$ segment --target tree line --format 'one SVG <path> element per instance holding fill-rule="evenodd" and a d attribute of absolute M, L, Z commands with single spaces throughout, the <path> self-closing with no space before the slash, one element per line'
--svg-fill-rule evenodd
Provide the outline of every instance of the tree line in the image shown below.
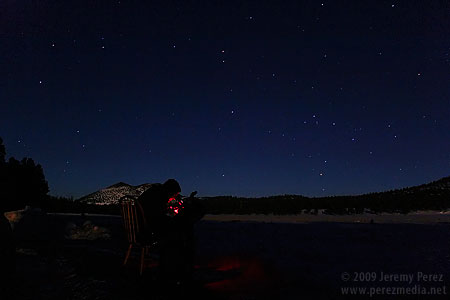
<path fill-rule="evenodd" d="M 13 157 L 6 161 L 6 149 L 1 138 L 0 139 L 0 207 L 1 211 L 8 211 L 22 209 L 27 205 L 31 206 L 40 207 L 44 206 L 48 198 L 49 187 L 44 175 L 43 169 L 41 165 L 34 162 L 33 159 L 26 157 L 19 161 Z"/>
<path fill-rule="evenodd" d="M 290 214 L 318 214 L 318 213 L 342 215 L 342 214 L 379 213 L 406 213 L 423 210 L 431 210 L 442 211 L 450 208 L 450 190 L 442 190 L 438 192 L 433 192 L 429 190 L 397 190 L 353 196 L 337 196 L 313 198 L 296 195 L 285 195 L 256 198 L 247 198 L 227 196 L 211 197 L 205 198 L 203 202 L 208 213 L 215 214 L 277 214 L 281 215 Z"/>

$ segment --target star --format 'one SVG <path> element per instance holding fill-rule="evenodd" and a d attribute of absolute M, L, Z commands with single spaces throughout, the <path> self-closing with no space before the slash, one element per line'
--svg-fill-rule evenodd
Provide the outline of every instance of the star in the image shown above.
<path fill-rule="evenodd" d="M 51 32 L 35 36 L 22 25 L 17 31 L 19 46 L 31 43 L 41 49 L 33 51 L 5 45 L 3 52 L 12 59 L 5 61 L 5 98 L 17 99 L 25 110 L 13 104 L 7 110 L 24 116 L 3 116 L 5 137 L 12 145 L 9 155 L 19 156 L 23 154 L 54 160 L 45 163 L 49 183 L 56 186 L 61 183 L 55 176 L 65 168 L 64 177 L 74 176 L 76 193 L 87 193 L 80 184 L 81 173 L 71 169 L 84 160 L 82 165 L 91 167 L 97 185 L 106 180 L 115 181 L 119 176 L 132 177 L 136 184 L 166 176 L 176 163 L 180 173 L 172 174 L 189 188 L 197 172 L 212 174 L 221 185 L 210 184 L 212 179 L 202 175 L 196 183 L 199 189 L 211 194 L 230 193 L 242 194 L 295 192 L 321 196 L 325 180 L 331 180 L 330 192 L 345 194 L 380 187 L 380 192 L 390 185 L 388 180 L 415 171 L 413 158 L 419 153 L 431 160 L 427 172 L 416 172 L 402 182 L 425 182 L 424 178 L 437 178 L 448 169 L 450 155 L 434 155 L 435 147 L 448 154 L 444 137 L 450 121 L 444 116 L 447 105 L 445 78 L 450 58 L 450 46 L 443 43 L 446 38 L 423 27 L 421 20 L 429 19 L 433 10 L 421 10 L 417 3 L 397 8 L 397 1 L 389 3 L 376 2 L 369 5 L 361 2 L 361 9 L 328 14 L 328 9 L 339 9 L 330 4 L 324 11 L 325 1 L 304 4 L 304 12 L 273 4 L 246 7 L 234 18 L 218 18 L 216 9 L 227 11 L 236 8 L 231 4 L 187 7 L 176 3 L 147 5 L 160 13 L 156 20 L 147 20 L 131 2 L 120 12 L 124 22 L 114 23 L 114 11 L 82 11 L 94 24 L 78 29 L 74 18 L 57 18 L 58 26 L 51 26 Z M 107 170 L 94 164 L 100 153 L 107 153 L 115 136 L 120 136 L 116 152 L 128 158 L 129 162 L 115 162 L 112 154 L 101 157 L 119 165 L 117 174 L 105 174 Z M 364 41 L 355 47 L 341 47 L 327 24 L 334 24 L 345 41 L 355 41 L 363 33 Z M 406 17 L 412 29 L 422 28 L 420 47 L 413 47 L 407 42 L 415 39 L 414 30 L 408 31 L 397 12 Z M 50 157 L 43 152 L 48 141 L 63 146 L 64 157 Z M 37 107 L 46 123 L 25 118 Z M 228 176 L 215 162 L 218 158 L 231 164 Z M 279 180 L 280 173 L 287 178 L 299 178 L 282 185 L 268 185 Z M 140 168 L 128 171 L 127 166 L 152 165 L 151 175 Z M 242 184 L 230 188 L 224 184 L 239 175 Z M 399 172 L 399 164 L 383 169 L 396 157 L 400 157 L 403 173 Z M 410 144 L 417 145 L 410 155 L 402 157 L 402 151 Z M 42 139 L 27 139 L 35 131 L 43 134 Z M 267 170 L 268 178 L 258 178 L 260 170 Z M 166 27 L 158 25 L 160 20 L 170 20 Z M 444 15 L 438 14 L 432 17 L 439 23 Z M 305 11 L 313 12 L 309 18 L 301 18 Z M 355 178 L 361 179 L 358 187 L 351 184 Z M 198 162 L 198 166 L 192 173 L 187 169 Z M 419 99 L 433 99 L 431 106 Z M 73 119 L 80 112 L 83 123 Z M 427 133 L 427 143 L 421 143 L 422 135 Z M 273 172 L 260 166 L 276 166 Z M 321 42 L 308 43 L 316 37 L 321 37 Z M 388 16 L 391 22 L 376 22 Z M 122 0 L 114 0 L 114 10 Z M 271 37 L 276 36 L 276 43 L 269 43 Z M 195 20 L 198 15 L 202 15 L 202 23 Z M 45 26 L 53 24 L 53 20 L 46 20 Z M 351 18 L 353 26 L 348 26 L 347 18 Z M 39 16 L 31 11 L 32 20 Z M 370 11 L 371 16 L 368 20 L 365 11 Z M 108 17 L 95 20 L 106 13 Z M 431 149 L 424 144 L 436 145 Z M 327 22 L 320 26 L 317 21 Z"/>

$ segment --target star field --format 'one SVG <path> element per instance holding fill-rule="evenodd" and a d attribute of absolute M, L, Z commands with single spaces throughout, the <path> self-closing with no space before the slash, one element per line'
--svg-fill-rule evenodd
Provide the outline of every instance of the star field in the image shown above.
<path fill-rule="evenodd" d="M 185 194 L 197 189 L 200 195 L 266 196 L 280 194 L 300 194 L 310 196 L 354 194 L 379 191 L 425 183 L 450 174 L 450 6 L 444 2 L 378 1 L 285 1 L 281 2 L 159 1 L 139 4 L 126 1 L 67 1 L 58 4 L 50 1 L 34 2 L 9 2 L 1 4 L 4 17 L 0 21 L 0 50 L 2 61 L 0 73 L 0 133 L 10 157 L 29 156 L 42 165 L 52 194 L 78 197 L 120 181 L 135 185 L 175 178 L 179 181 Z"/>

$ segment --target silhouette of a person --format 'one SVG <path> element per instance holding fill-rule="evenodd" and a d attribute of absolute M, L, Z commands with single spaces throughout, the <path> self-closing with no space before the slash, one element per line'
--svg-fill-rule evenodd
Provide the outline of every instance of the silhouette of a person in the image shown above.
<path fill-rule="evenodd" d="M 194 260 L 194 230 L 193 225 L 204 216 L 203 208 L 194 197 L 195 193 L 192 193 L 190 197 L 183 200 L 180 194 L 181 188 L 178 182 L 172 178 L 162 184 L 153 184 L 136 200 L 142 208 L 146 222 L 146 235 L 151 234 L 153 239 L 156 239 L 160 246 L 160 275 L 162 280 L 171 280 L 177 282 L 188 280 L 192 272 Z"/>
<path fill-rule="evenodd" d="M 169 231 L 171 231 L 172 220 L 167 213 L 167 206 L 169 199 L 176 197 L 181 192 L 181 188 L 178 182 L 174 179 L 169 179 L 163 184 L 157 183 L 153 184 L 142 194 L 141 194 L 137 200 L 143 210 L 146 223 L 146 230 L 153 233 L 156 239 L 160 240 L 164 240 Z"/>

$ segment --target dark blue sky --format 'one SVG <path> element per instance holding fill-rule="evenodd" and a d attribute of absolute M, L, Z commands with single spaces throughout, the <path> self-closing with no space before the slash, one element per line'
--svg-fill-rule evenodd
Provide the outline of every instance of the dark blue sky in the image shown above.
<path fill-rule="evenodd" d="M 52 194 L 78 197 L 119 181 L 137 184 L 177 178 L 185 194 L 197 189 L 200 195 L 227 195 L 256 196 L 280 194 L 301 194 L 311 196 L 352 194 L 379 191 L 424 183 L 450 175 L 450 4 L 442 1 L 134 1 L 5 1 L 0 4 L 0 131 L 9 155 L 18 158 L 30 156 L 43 166 Z"/>

